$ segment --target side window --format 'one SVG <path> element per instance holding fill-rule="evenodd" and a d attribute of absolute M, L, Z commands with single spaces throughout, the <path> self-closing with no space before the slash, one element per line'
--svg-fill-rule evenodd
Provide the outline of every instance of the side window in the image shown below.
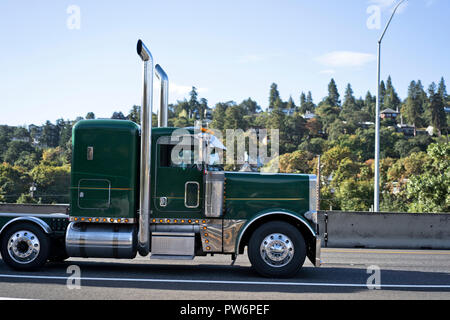
<path fill-rule="evenodd" d="M 171 156 L 172 152 L 172 151 L 175 146 L 174 144 L 159 144 L 159 167 L 163 167 L 182 168 L 188 167 L 194 163 L 194 147 L 193 145 L 191 150 L 187 150 L 185 149 L 180 151 L 179 157 L 182 159 L 186 156 L 189 160 L 190 158 L 190 163 L 183 163 L 183 162 L 179 164 L 172 162 Z M 183 152 L 185 153 L 183 156 Z"/>
<path fill-rule="evenodd" d="M 171 167 L 171 153 L 174 146 L 174 145 L 163 144 L 159 144 L 159 151 L 160 157 L 159 166 L 162 167 Z"/>

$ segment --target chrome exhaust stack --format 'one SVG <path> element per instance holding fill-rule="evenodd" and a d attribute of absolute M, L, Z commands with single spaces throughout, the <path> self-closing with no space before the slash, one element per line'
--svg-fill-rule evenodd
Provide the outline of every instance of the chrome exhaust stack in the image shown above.
<path fill-rule="evenodd" d="M 158 117 L 158 127 L 167 127 L 168 123 L 168 97 L 169 83 L 168 76 L 164 71 L 158 63 L 155 67 L 155 76 L 159 79 L 160 83 L 160 101 Z"/>
<path fill-rule="evenodd" d="M 150 250 L 150 232 L 149 227 L 151 195 L 150 188 L 151 143 L 152 117 L 153 93 L 153 87 L 154 61 L 150 52 L 140 39 L 137 44 L 137 52 L 143 62 L 143 92 L 141 112 L 141 144 L 140 167 L 140 197 L 139 202 L 140 206 L 139 211 L 138 247 L 138 251 L 141 256 L 145 256 L 149 254 Z"/>

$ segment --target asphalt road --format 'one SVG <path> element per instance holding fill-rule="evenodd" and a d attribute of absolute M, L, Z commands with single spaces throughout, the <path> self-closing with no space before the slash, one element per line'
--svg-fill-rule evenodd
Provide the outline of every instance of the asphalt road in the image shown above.
<path fill-rule="evenodd" d="M 0 299 L 83 299 L 87 300 L 106 299 L 127 299 L 140 300 L 144 299 L 183 300 L 293 300 L 306 299 L 310 300 L 333 299 L 392 299 L 396 300 L 427 299 L 450 299 L 450 251 L 406 250 L 331 249 L 323 249 L 322 256 L 323 266 L 315 269 L 308 261 L 298 275 L 291 279 L 268 279 L 257 276 L 252 270 L 246 255 L 240 255 L 234 266 L 230 266 L 231 260 L 230 256 L 198 257 L 191 261 L 153 260 L 141 257 L 133 260 L 93 259 L 72 258 L 62 263 L 49 264 L 39 272 L 22 272 L 12 271 L 0 259 Z M 81 280 L 77 279 L 77 275 L 73 270 L 80 270 Z"/>

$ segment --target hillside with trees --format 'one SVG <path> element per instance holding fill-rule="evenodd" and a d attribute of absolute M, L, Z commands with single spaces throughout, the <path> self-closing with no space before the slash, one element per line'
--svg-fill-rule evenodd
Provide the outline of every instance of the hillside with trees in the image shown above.
<path fill-rule="evenodd" d="M 212 128 L 221 130 L 232 129 L 279 129 L 280 155 L 278 160 L 280 173 L 317 173 L 317 156 L 321 154 L 321 209 L 337 209 L 353 211 L 369 211 L 373 202 L 373 186 L 375 129 L 374 125 L 376 98 L 370 91 L 363 97 L 355 97 L 351 84 L 347 85 L 343 96 L 338 91 L 335 80 L 331 79 L 328 88 L 328 95 L 315 102 L 311 91 L 299 92 L 297 97 L 291 97 L 286 101 L 282 101 L 277 84 L 270 85 L 267 105 L 263 107 L 250 98 L 238 103 L 233 101 L 221 102 L 209 107 L 207 99 L 198 97 L 197 89 L 193 87 L 188 99 L 169 105 L 169 126 L 182 127 L 193 126 L 196 120 L 203 120 Z M 381 83 L 381 158 L 380 169 L 381 175 L 380 206 L 383 211 L 434 212 L 450 212 L 450 145 L 448 138 L 450 123 L 450 97 L 447 93 L 444 79 L 425 88 L 420 80 L 410 82 L 407 98 L 401 99 L 394 88 L 393 81 L 391 77 Z M 0 202 L 16 203 L 68 203 L 69 199 L 71 151 L 71 135 L 73 124 L 84 118 L 80 117 L 74 120 L 57 119 L 55 124 L 49 121 L 44 124 L 25 127 L 0 126 Z M 114 111 L 111 119 L 127 119 L 140 123 L 140 106 L 133 106 L 126 112 Z M 225 170 L 239 170 L 240 166 L 226 165 Z M 84 119 L 95 119 L 95 113 L 89 112 Z M 157 125 L 157 117 L 153 114 L 153 126 Z"/>

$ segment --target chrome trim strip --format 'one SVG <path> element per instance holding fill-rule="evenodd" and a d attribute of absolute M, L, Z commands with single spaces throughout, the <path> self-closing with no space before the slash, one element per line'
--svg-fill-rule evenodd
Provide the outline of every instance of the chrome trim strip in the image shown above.
<path fill-rule="evenodd" d="M 315 175 L 309 175 L 309 212 L 313 213 L 317 212 L 317 176 Z"/>
<path fill-rule="evenodd" d="M 315 267 L 320 267 L 322 263 L 321 258 L 321 239 L 318 237 L 316 237 L 316 249 L 315 260 L 315 264 L 314 262 Z"/>
<path fill-rule="evenodd" d="M 73 222 L 94 223 L 109 223 L 128 224 L 132 224 L 136 223 L 134 218 L 129 218 L 119 217 L 121 218 L 113 217 L 90 217 L 70 216 L 69 221 Z M 91 219 L 91 221 L 88 220 Z"/>
<path fill-rule="evenodd" d="M 187 224 L 185 225 L 196 224 L 205 224 L 207 220 L 206 219 L 192 218 L 154 218 L 149 222 L 152 224 L 161 224 L 176 225 L 180 225 Z"/>
<path fill-rule="evenodd" d="M 200 204 L 200 184 L 196 181 L 187 181 L 185 184 L 185 190 L 184 203 L 186 208 L 198 208 Z M 188 184 L 196 184 L 197 186 L 197 204 L 194 206 L 188 206 L 187 201 L 187 188 Z"/>

